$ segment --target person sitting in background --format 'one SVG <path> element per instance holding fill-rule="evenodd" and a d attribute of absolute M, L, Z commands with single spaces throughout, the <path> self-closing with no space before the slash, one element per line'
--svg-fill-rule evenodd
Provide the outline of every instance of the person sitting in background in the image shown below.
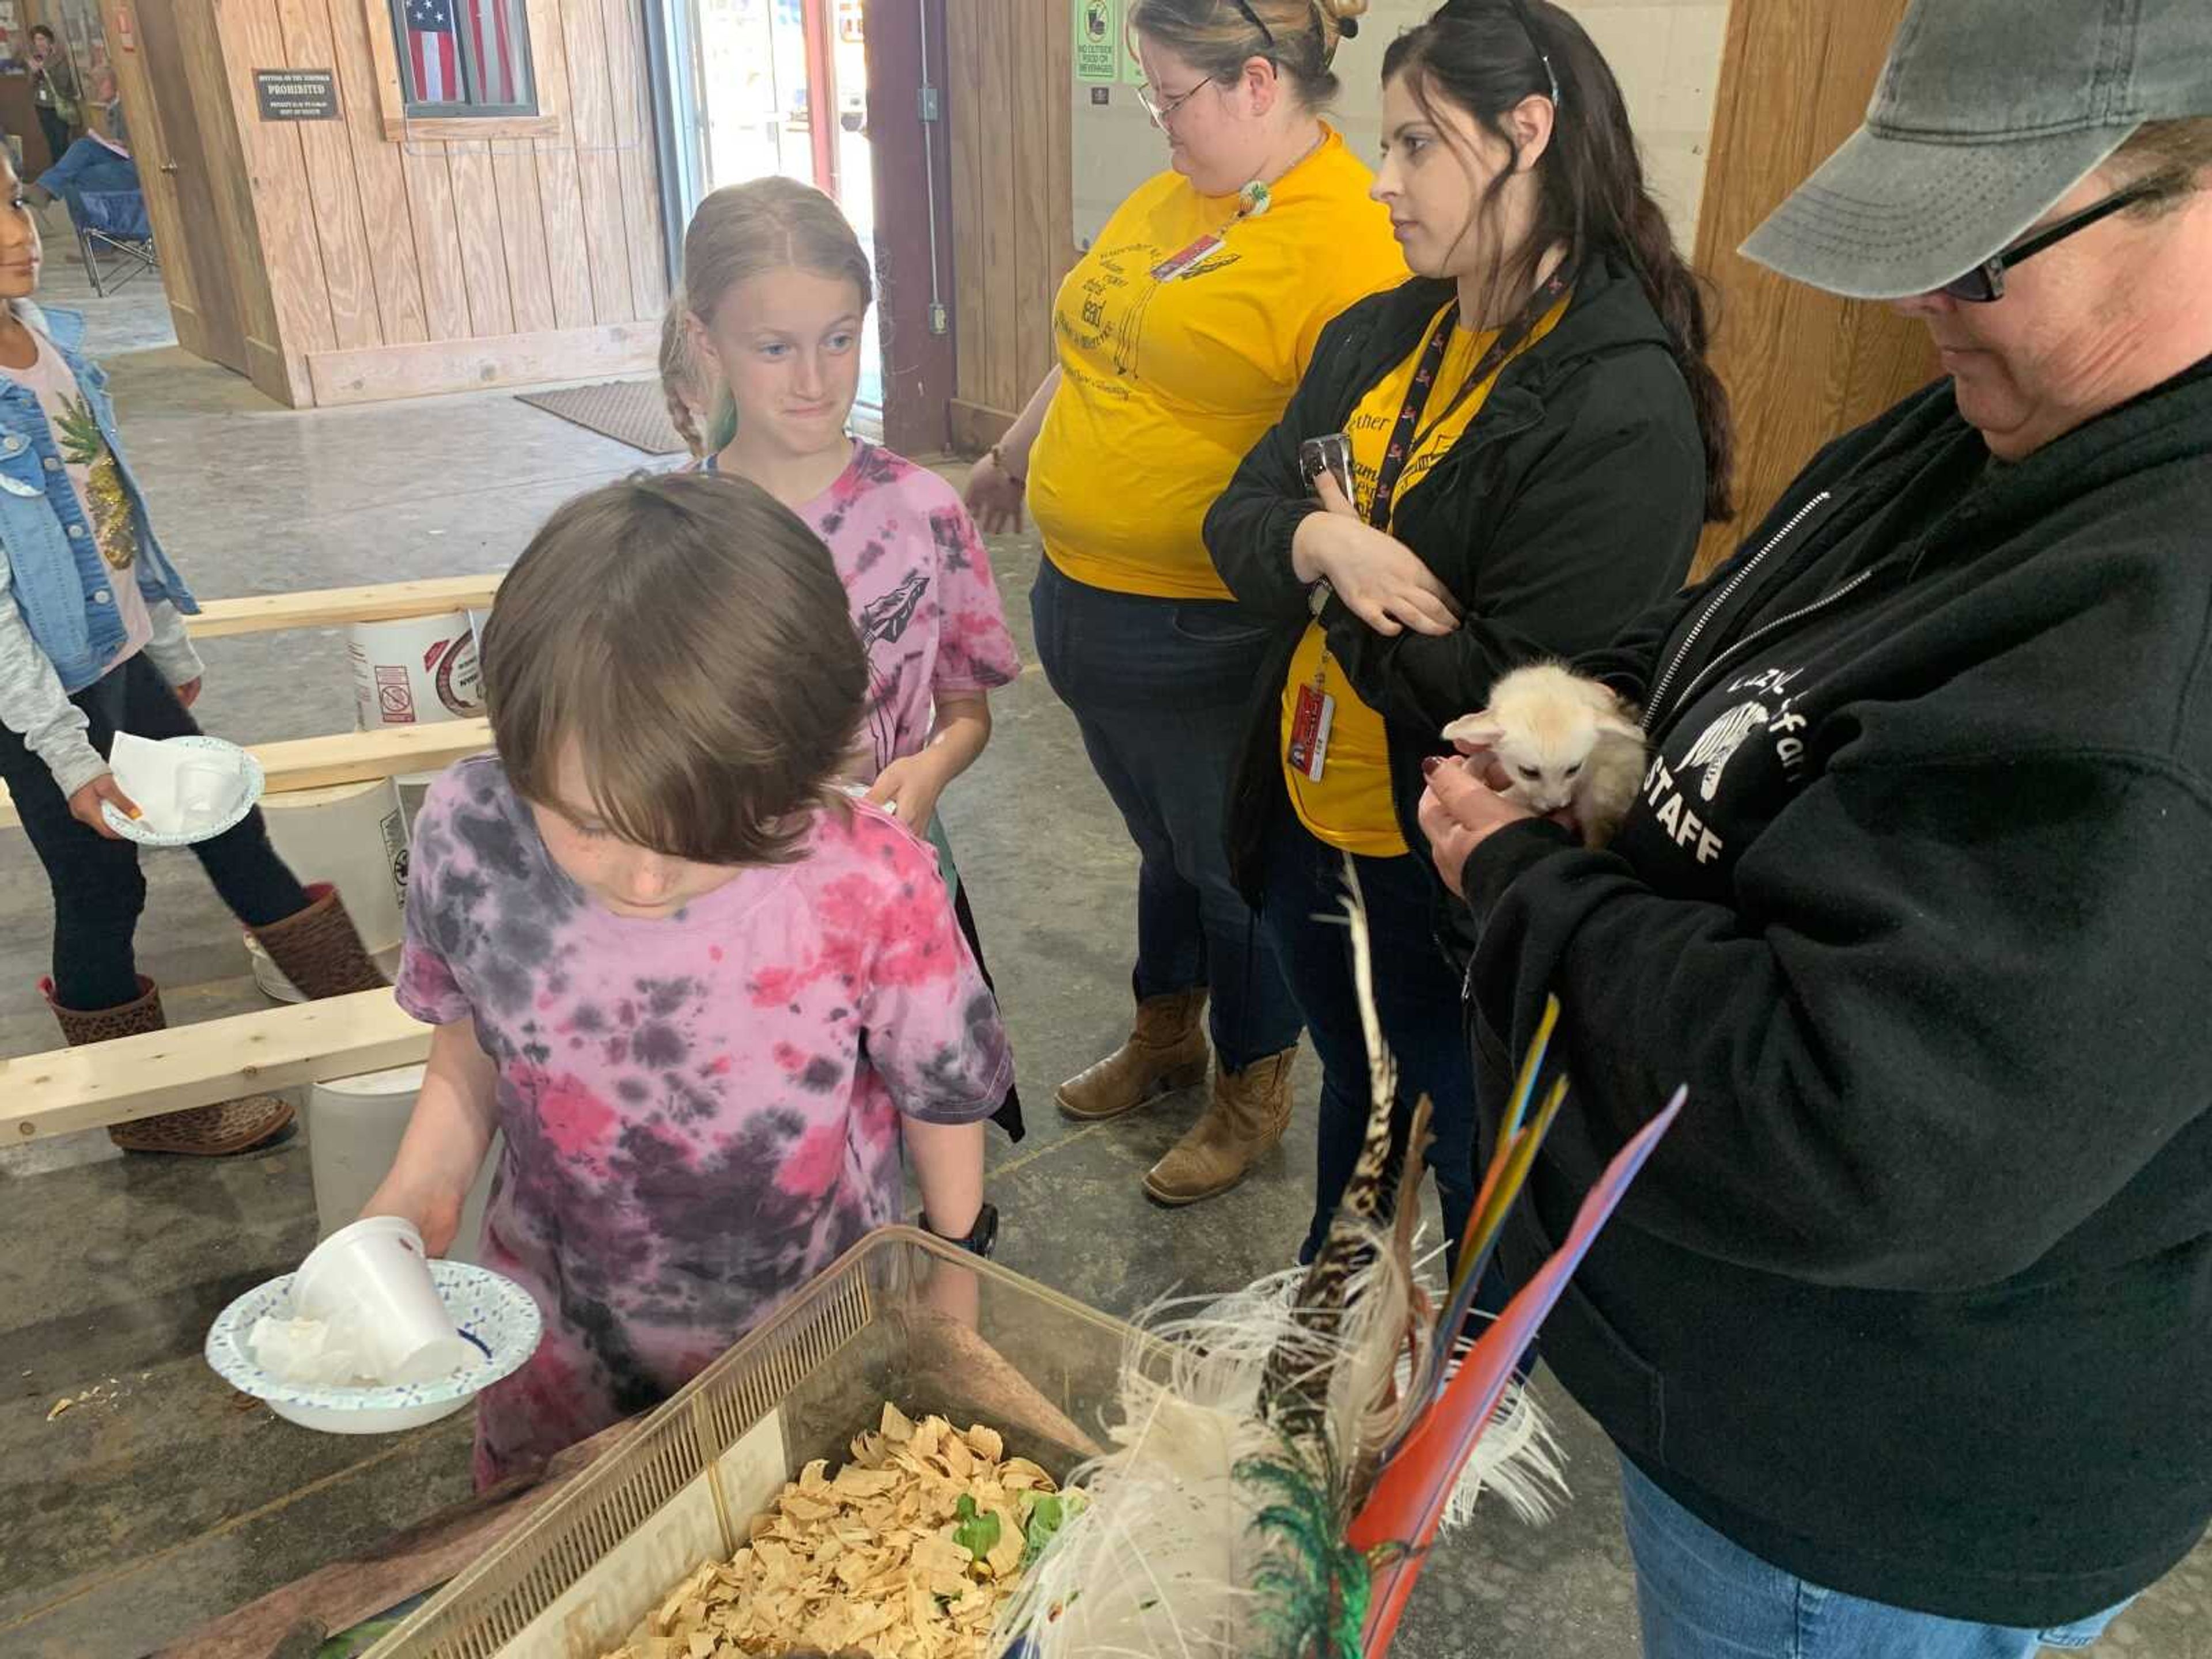
<path fill-rule="evenodd" d="M 1744 246 L 1747 256 L 1831 294 L 1893 300 L 1930 330 L 1946 377 L 1822 452 L 1723 568 L 1581 668 L 1640 706 L 1651 747 L 1644 793 L 1602 852 L 1494 793 L 1495 772 L 1449 762 L 1435 773 L 1421 825 L 1479 930 L 1468 989 L 1489 1133 L 1549 993 L 1566 1011 L 1553 1052 L 1575 1086 L 1499 1249 L 1516 1285 L 1548 1255 L 1607 1158 L 1687 1079 L 1688 1105 L 1544 1329 L 1544 1358 L 1620 1447 L 1648 1659 L 2006 1659 L 2091 1644 L 2123 1605 L 2197 1549 L 2212 1511 L 2212 1053 L 2198 1022 L 2212 994 L 2212 11 L 2199 0 L 1917 0 L 1903 24 L 1866 125 Z"/>
<path fill-rule="evenodd" d="M 34 207 L 42 208 L 58 198 L 66 204 L 73 223 L 81 228 L 87 222 L 83 198 L 88 194 L 137 193 L 141 191 L 141 179 L 131 153 L 112 70 L 108 69 L 95 90 L 95 100 L 106 113 L 111 133 L 94 130 L 55 153 L 58 159 L 34 182 L 24 186 L 24 194 Z"/>

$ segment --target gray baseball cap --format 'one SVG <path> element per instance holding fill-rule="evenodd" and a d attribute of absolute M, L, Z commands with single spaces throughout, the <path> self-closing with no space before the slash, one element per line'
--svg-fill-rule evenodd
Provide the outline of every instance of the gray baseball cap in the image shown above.
<path fill-rule="evenodd" d="M 1914 0 L 1896 36 L 1864 125 L 1743 243 L 1741 253 L 1790 277 L 1850 298 L 1886 299 L 1926 293 L 1959 276 L 2016 240 L 2146 122 L 2212 114 L 2212 0 Z"/>

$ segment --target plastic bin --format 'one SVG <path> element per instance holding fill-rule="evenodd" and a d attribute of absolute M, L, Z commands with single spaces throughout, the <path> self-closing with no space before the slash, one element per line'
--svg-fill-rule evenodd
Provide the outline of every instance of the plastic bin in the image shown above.
<path fill-rule="evenodd" d="M 392 1169 L 421 1088 L 425 1067 L 415 1066 L 313 1085 L 307 1100 L 307 1143 L 320 1237 L 325 1237 L 355 1221 Z M 497 1134 L 465 1202 L 459 1228 L 445 1255 L 451 1260 L 475 1264 L 478 1257 L 483 1213 L 502 1148 Z"/>
<path fill-rule="evenodd" d="M 550 1504 L 370 1650 L 369 1659 L 602 1659 L 703 1559 L 726 1559 L 746 1540 L 749 1520 L 770 1507 L 782 1486 L 816 1457 L 842 1467 L 855 1435 L 877 1425 L 885 1400 L 914 1416 L 933 1413 L 1000 1430 L 1011 1454 L 1029 1457 L 1060 1479 L 1101 1449 L 1097 1440 L 1127 1352 L 1146 1364 L 1164 1364 L 1164 1351 L 1124 1324 L 909 1229 L 874 1233 L 701 1375 Z M 973 1327 L 939 1310 L 972 1302 Z"/>

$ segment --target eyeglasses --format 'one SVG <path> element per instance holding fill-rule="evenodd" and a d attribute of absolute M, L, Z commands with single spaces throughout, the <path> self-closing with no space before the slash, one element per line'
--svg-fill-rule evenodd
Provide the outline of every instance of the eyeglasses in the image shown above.
<path fill-rule="evenodd" d="M 1152 88 L 1140 86 L 1138 89 L 1138 97 L 1154 125 L 1164 132 L 1170 118 L 1200 91 L 1213 82 L 1210 80 L 1204 80 L 1164 104 L 1156 101 Z"/>
<path fill-rule="evenodd" d="M 2109 197 L 1997 252 L 1969 271 L 1941 287 L 1938 291 L 1960 301 L 1978 304 L 1993 302 L 2005 296 L 2007 270 L 2122 210 L 2160 193 L 2155 186 L 2139 185 Z"/>

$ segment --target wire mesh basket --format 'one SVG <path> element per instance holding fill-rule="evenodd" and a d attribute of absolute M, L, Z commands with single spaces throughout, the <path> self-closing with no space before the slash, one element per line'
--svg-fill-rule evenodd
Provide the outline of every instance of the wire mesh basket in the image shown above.
<path fill-rule="evenodd" d="M 748 1524 L 811 1460 L 843 1463 L 854 1435 L 875 1426 L 885 1401 L 915 1418 L 932 1413 L 999 1430 L 1011 1455 L 1028 1457 L 1059 1478 L 1101 1449 L 1093 1438 L 1133 1339 L 1140 1354 L 1158 1352 L 1125 1324 L 909 1229 L 873 1233 L 653 1413 L 631 1435 L 368 1652 L 372 1659 L 602 1659 L 704 1559 L 726 1559 L 746 1541 Z"/>

